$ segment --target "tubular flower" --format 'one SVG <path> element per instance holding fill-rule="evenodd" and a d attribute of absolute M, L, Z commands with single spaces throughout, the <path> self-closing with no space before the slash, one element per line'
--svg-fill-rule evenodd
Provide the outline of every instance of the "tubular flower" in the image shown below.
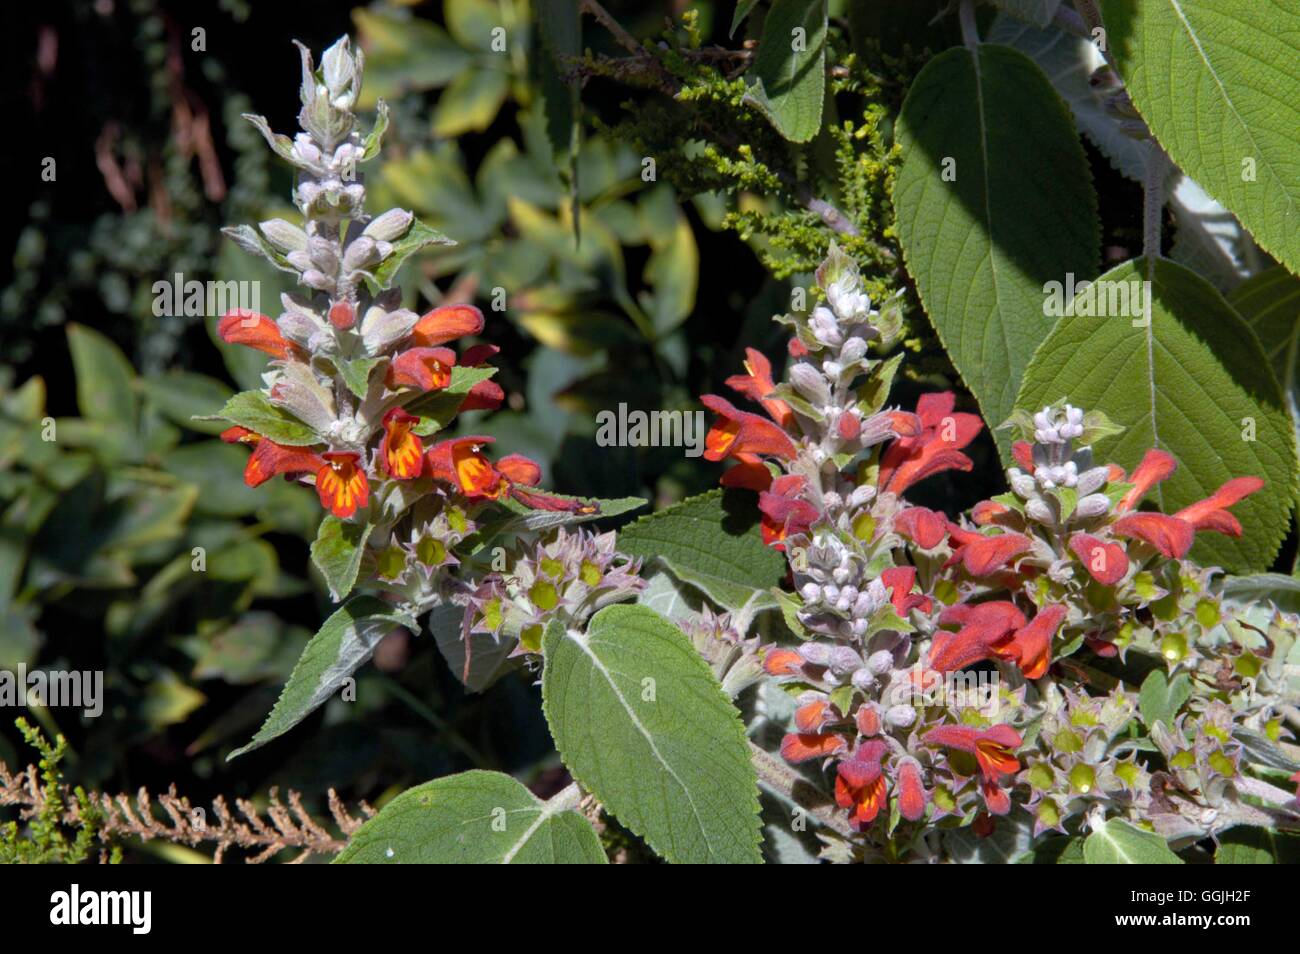
<path fill-rule="evenodd" d="M 898 533 L 914 542 L 923 549 L 928 550 L 938 546 L 947 534 L 948 523 L 944 515 L 924 507 L 910 507 L 899 512 L 894 521 L 894 528 Z"/>
<path fill-rule="evenodd" d="M 464 336 L 479 334 L 484 328 L 484 319 L 480 310 L 472 305 L 464 304 L 453 304 L 435 308 L 421 316 L 410 333 L 411 340 L 417 345 L 423 347 L 434 347 Z"/>
<path fill-rule="evenodd" d="M 806 534 L 812 524 L 820 515 L 814 506 L 798 496 L 806 485 L 806 478 L 796 475 L 788 475 L 775 479 L 770 490 L 764 490 L 759 497 L 759 508 L 762 514 L 761 531 L 764 543 L 783 551 L 785 538 L 791 534 Z"/>
<path fill-rule="evenodd" d="M 1094 536 L 1084 533 L 1076 533 L 1069 539 L 1069 547 L 1096 581 L 1105 585 L 1113 585 L 1123 579 L 1128 570 L 1129 563 L 1126 551 L 1120 544 L 1104 541 Z"/>
<path fill-rule="evenodd" d="M 508 491 L 508 482 L 481 451 L 483 446 L 494 442 L 493 438 L 481 435 L 444 440 L 427 451 L 426 459 L 429 476 L 450 484 L 471 500 L 486 499 L 500 499 Z"/>
<path fill-rule="evenodd" d="M 427 392 L 446 388 L 451 382 L 452 369 L 456 362 L 455 353 L 449 348 L 417 347 L 398 354 L 389 365 L 386 382 L 391 389 L 412 388 Z"/>
<path fill-rule="evenodd" d="M 421 419 L 397 407 L 388 410 L 383 419 L 384 435 L 380 443 L 379 456 L 388 475 L 394 479 L 407 480 L 420 476 L 422 472 L 424 448 L 421 439 L 411 430 Z"/>
<path fill-rule="evenodd" d="M 994 645 L 1026 624 L 1023 614 L 1011 603 L 1003 600 L 976 604 L 957 604 L 944 609 L 939 618 L 939 625 L 956 624 L 961 627 L 956 633 L 943 630 L 935 631 L 931 645 L 929 661 L 931 668 L 940 673 L 954 671 L 992 656 Z"/>
<path fill-rule="evenodd" d="M 1016 630 L 1010 637 L 1000 640 L 991 647 L 996 657 L 1015 662 L 1027 679 L 1039 679 L 1045 674 L 1050 663 L 1052 640 L 1067 614 L 1067 607 L 1060 604 L 1052 604 L 1040 610 L 1028 624 Z"/>
<path fill-rule="evenodd" d="M 243 478 L 247 486 L 255 487 L 280 474 L 291 476 L 297 474 L 314 473 L 323 465 L 322 457 L 307 448 L 284 446 L 271 441 L 243 427 L 232 427 L 221 433 L 221 439 L 229 443 L 245 443 L 254 448 L 246 464 Z"/>
<path fill-rule="evenodd" d="M 847 742 L 842 735 L 835 733 L 816 734 L 812 733 L 788 733 L 782 740 L 780 751 L 783 758 L 790 763 L 795 764 L 813 759 L 831 757 L 847 750 Z"/>
<path fill-rule="evenodd" d="M 981 577 L 987 576 L 1005 566 L 1016 557 L 1032 549 L 1033 541 L 1022 533 L 1006 532 L 991 537 L 965 530 L 951 523 L 948 526 L 950 536 L 956 545 L 953 555 L 949 561 L 950 565 L 960 561 L 972 576 Z"/>
<path fill-rule="evenodd" d="M 497 410 L 505 398 L 504 390 L 494 381 L 487 379 L 474 384 L 461 405 L 458 411 L 483 410 Z M 491 357 L 498 353 L 500 349 L 494 345 L 484 344 L 468 348 L 461 357 L 460 365 L 464 367 L 483 367 Z"/>
<path fill-rule="evenodd" d="M 725 383 L 734 390 L 761 404 L 774 421 L 783 428 L 789 429 L 794 423 L 793 412 L 788 404 L 783 400 L 767 397 L 775 390 L 776 386 L 772 378 L 770 362 L 762 353 L 752 348 L 747 348 L 744 366 L 747 373 L 743 375 L 735 375 L 728 378 Z"/>
<path fill-rule="evenodd" d="M 1134 471 L 1128 482 L 1132 484 L 1132 488 L 1120 499 L 1118 506 L 1118 510 L 1131 510 L 1155 484 L 1162 482 L 1172 475 L 1178 466 L 1176 460 L 1167 452 L 1154 448 L 1147 451 L 1142 461 Z"/>
<path fill-rule="evenodd" d="M 715 395 L 703 395 L 700 402 L 721 416 L 706 435 L 704 458 L 712 462 L 742 453 L 773 456 L 785 459 L 795 456 L 796 448 L 788 435 L 781 428 L 759 415 L 741 411 L 723 398 Z"/>
<path fill-rule="evenodd" d="M 277 359 L 285 359 L 295 347 L 283 335 L 275 323 L 266 315 L 242 309 L 226 312 L 220 320 L 217 327 L 218 335 L 227 343 L 243 345 L 263 352 Z"/>
<path fill-rule="evenodd" d="M 920 594 L 911 593 L 916 581 L 916 568 L 909 566 L 905 567 L 892 567 L 883 571 L 880 576 L 880 580 L 890 591 L 890 600 L 897 614 L 905 620 L 914 607 L 927 614 L 933 606 L 930 597 Z"/>
<path fill-rule="evenodd" d="M 884 742 L 872 739 L 861 744 L 854 753 L 853 758 L 838 762 L 835 786 L 836 803 L 843 808 L 850 809 L 850 821 L 856 829 L 861 830 L 872 823 L 886 803 L 887 786 L 880 762 L 888 750 Z"/>
<path fill-rule="evenodd" d="M 1239 477 L 1228 481 L 1209 497 L 1182 509 L 1172 516 L 1151 512 L 1134 512 L 1123 517 L 1113 525 L 1113 531 L 1121 536 L 1140 539 L 1148 543 L 1164 556 L 1171 558 L 1182 558 L 1191 548 L 1196 531 L 1209 530 L 1236 537 L 1241 535 L 1242 529 L 1238 520 L 1226 509 L 1263 487 L 1263 481 L 1255 477 Z"/>
<path fill-rule="evenodd" d="M 316 485 L 321 504 L 339 519 L 351 517 L 357 510 L 368 506 L 369 485 L 366 474 L 359 465 L 360 456 L 353 452 L 327 452 L 322 455 L 324 462 L 316 474 Z"/>
<path fill-rule="evenodd" d="M 1020 770 L 1021 765 L 1014 752 L 1022 743 L 1021 736 L 1011 726 L 1000 724 L 985 730 L 955 725 L 941 726 L 931 730 L 922 737 L 923 744 L 950 748 L 974 754 L 981 773 L 981 790 L 990 813 L 1004 816 L 1010 809 L 1010 796 L 998 783 L 1005 776 L 1011 776 Z"/>
<path fill-rule="evenodd" d="M 917 413 L 922 431 L 914 436 L 903 436 L 892 443 L 881 457 L 878 483 L 880 490 L 900 494 L 917 482 L 937 472 L 952 469 L 970 471 L 973 465 L 970 458 L 959 452 L 975 438 L 984 425 L 977 415 L 953 412 L 956 397 L 951 391 L 923 395 L 918 402 Z"/>
<path fill-rule="evenodd" d="M 924 787 L 920 763 L 915 758 L 907 757 L 900 762 L 897 772 L 898 804 L 900 816 L 910 821 L 918 821 L 924 814 L 928 799 L 928 795 Z"/>
<path fill-rule="evenodd" d="M 725 472 L 720 479 L 721 486 L 729 488 L 740 488 L 753 490 L 760 493 L 769 489 L 773 482 L 772 473 L 757 455 L 745 453 L 734 454 L 737 463 Z"/>

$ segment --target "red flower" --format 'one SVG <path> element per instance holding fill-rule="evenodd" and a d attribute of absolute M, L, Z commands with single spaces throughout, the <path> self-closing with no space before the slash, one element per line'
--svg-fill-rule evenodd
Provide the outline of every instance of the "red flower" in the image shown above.
<path fill-rule="evenodd" d="M 991 500 L 982 500 L 972 508 L 971 515 L 973 522 L 979 526 L 987 526 L 992 525 L 1007 526 L 1008 522 L 1004 517 L 1012 511 L 1007 506 Z"/>
<path fill-rule="evenodd" d="M 911 566 L 899 566 L 884 570 L 880 576 L 881 581 L 890 591 L 892 604 L 899 616 L 905 619 L 912 608 L 920 608 L 922 612 L 928 613 L 932 605 L 930 597 L 911 592 L 916 580 L 916 568 Z"/>
<path fill-rule="evenodd" d="M 418 347 L 406 350 L 395 357 L 389 367 L 386 380 L 390 389 L 414 388 L 424 392 L 444 389 L 451 383 L 452 369 L 456 363 L 455 353 L 449 348 Z"/>
<path fill-rule="evenodd" d="M 779 550 L 785 550 L 783 542 L 788 535 L 807 533 L 812 522 L 820 517 L 820 513 L 813 505 L 797 496 L 804 488 L 806 481 L 804 477 L 795 475 L 785 475 L 773 481 L 770 491 L 763 491 L 759 497 L 759 508 L 762 513 L 761 530 L 764 543 Z"/>
<path fill-rule="evenodd" d="M 1126 575 L 1129 564 L 1126 552 L 1120 544 L 1106 542 L 1094 536 L 1084 533 L 1076 533 L 1070 538 L 1069 546 L 1095 580 L 1104 585 L 1113 585 L 1118 582 Z"/>
<path fill-rule="evenodd" d="M 243 427 L 232 427 L 221 433 L 221 439 L 229 443 L 246 443 L 254 448 L 246 464 L 243 481 L 250 487 L 255 487 L 280 474 L 291 475 L 317 472 L 323 463 L 322 457 L 307 448 L 279 445 Z"/>
<path fill-rule="evenodd" d="M 939 545 L 947 534 L 947 519 L 941 513 L 922 507 L 911 507 L 899 512 L 895 519 L 894 527 L 901 535 L 913 541 L 923 549 L 929 550 Z"/>
<path fill-rule="evenodd" d="M 1052 639 L 1066 616 L 1067 608 L 1060 604 L 1052 604 L 1040 610 L 1028 624 L 1016 630 L 1010 637 L 999 640 L 991 647 L 994 654 L 999 658 L 1014 662 L 1021 670 L 1027 679 L 1039 679 L 1045 674 L 1050 663 Z"/>
<path fill-rule="evenodd" d="M 502 387 L 490 378 L 474 384 L 459 409 L 460 412 L 474 410 L 494 410 L 500 407 L 505 395 Z M 483 367 L 489 359 L 499 352 L 499 348 L 488 343 L 469 347 L 460 358 L 460 365 L 464 367 Z"/>
<path fill-rule="evenodd" d="M 1032 549 L 1033 543 L 1029 537 L 1015 532 L 1006 532 L 991 537 L 965 530 L 950 523 L 948 527 L 950 538 L 957 546 L 947 565 L 952 565 L 960 560 L 971 575 L 978 577 L 988 576 L 1018 556 Z"/>
<path fill-rule="evenodd" d="M 948 469 L 971 470 L 972 461 L 959 451 L 971 442 L 983 426 L 978 416 L 965 413 L 953 413 L 956 398 L 951 391 L 923 395 L 918 402 L 917 413 L 921 426 L 920 435 L 900 437 L 891 444 L 881 458 L 878 485 L 880 490 L 901 494 L 909 487 L 932 474 Z"/>
<path fill-rule="evenodd" d="M 1176 517 L 1154 512 L 1136 512 L 1123 517 L 1112 526 L 1112 532 L 1127 538 L 1144 540 L 1164 556 L 1170 558 L 1182 558 L 1192 546 L 1195 531 L 1191 524 Z"/>
<path fill-rule="evenodd" d="M 736 464 L 723 473 L 719 483 L 724 487 L 749 489 L 760 493 L 768 489 L 773 481 L 771 472 L 757 455 L 742 452 L 734 455 Z"/>
<path fill-rule="evenodd" d="M 317 472 L 316 485 L 321 504 L 339 519 L 346 519 L 368 504 L 368 481 L 365 473 L 359 465 L 360 456 L 353 452 L 327 452 L 322 455 L 324 462 Z"/>
<path fill-rule="evenodd" d="M 1264 483 L 1259 477 L 1247 476 L 1230 479 L 1209 497 L 1180 510 L 1174 516 L 1187 522 L 1196 530 L 1212 530 L 1229 536 L 1238 537 L 1243 533 L 1239 520 L 1226 509 L 1263 487 Z"/>
<path fill-rule="evenodd" d="M 389 476 L 399 480 L 406 480 L 418 477 L 422 474 L 424 448 L 421 440 L 411 429 L 419 422 L 420 418 L 396 407 L 389 410 L 383 418 L 384 434 L 380 444 L 379 456 Z"/>
<path fill-rule="evenodd" d="M 1012 445 L 1012 456 L 1023 471 L 1032 475 L 1035 469 L 1033 458 L 1033 445 L 1025 441 L 1015 441 Z"/>
<path fill-rule="evenodd" d="M 881 767 L 881 761 L 887 750 L 885 744 L 878 740 L 870 740 L 859 746 L 851 759 L 841 761 L 837 766 L 835 789 L 836 803 L 843 808 L 850 809 L 850 821 L 859 831 L 873 822 L 886 802 L 886 782 Z"/>
<path fill-rule="evenodd" d="M 984 731 L 969 726 L 947 725 L 930 730 L 922 738 L 923 744 L 936 745 L 973 753 L 981 772 L 981 791 L 991 814 L 1006 814 L 1010 808 L 1009 794 L 999 786 L 1000 779 L 1018 772 L 1022 766 L 1012 751 L 1022 744 L 1021 736 L 1008 725 L 1000 724 Z"/>
<path fill-rule="evenodd" d="M 781 648 L 777 648 L 768 651 L 763 659 L 763 669 L 770 676 L 780 676 L 797 675 L 801 671 L 804 661 L 802 656 L 797 651 Z"/>
<path fill-rule="evenodd" d="M 494 438 L 483 436 L 469 436 L 444 440 L 427 451 L 426 464 L 429 475 L 436 479 L 450 484 L 471 500 L 502 498 L 508 488 L 508 483 L 481 451 L 484 445 L 494 442 Z"/>
<path fill-rule="evenodd" d="M 957 624 L 961 627 L 956 633 L 939 629 L 933 636 L 929 657 L 930 667 L 940 673 L 958 670 L 994 655 L 993 647 L 1006 636 L 1023 627 L 1026 621 L 1023 615 L 1012 603 L 1003 600 L 976 604 L 961 603 L 947 608 L 939 616 L 939 625 Z"/>
<path fill-rule="evenodd" d="M 356 309 L 354 303 L 344 300 L 333 303 L 327 316 L 332 325 L 339 330 L 345 330 L 354 326 L 356 318 Z"/>
<path fill-rule="evenodd" d="M 1177 468 L 1177 461 L 1167 452 L 1154 448 L 1147 451 L 1143 459 L 1129 480 L 1133 487 L 1119 500 L 1118 510 L 1130 510 L 1142 499 L 1152 486 L 1167 479 Z"/>
<path fill-rule="evenodd" d="M 464 336 L 478 334 L 484 327 L 483 315 L 476 307 L 466 304 L 453 304 L 435 308 L 422 316 L 412 330 L 410 336 L 416 345 L 427 347 L 434 347 Z"/>
<path fill-rule="evenodd" d="M 217 327 L 218 335 L 227 343 L 243 345 L 263 352 L 277 359 L 285 359 L 295 347 L 281 333 L 275 322 L 265 315 L 242 309 L 236 309 L 225 314 L 220 320 Z"/>
<path fill-rule="evenodd" d="M 812 734 L 788 733 L 783 738 L 780 750 L 783 758 L 790 763 L 795 764 L 817 758 L 828 757 L 844 752 L 847 748 L 847 743 L 843 736 L 836 733 Z"/>
<path fill-rule="evenodd" d="M 794 724 L 799 733 L 803 734 L 818 733 L 829 723 L 837 721 L 840 717 L 838 713 L 826 699 L 816 699 L 797 708 L 794 715 Z"/>
<path fill-rule="evenodd" d="M 790 428 L 794 422 L 794 415 L 788 404 L 780 399 L 768 397 L 776 388 L 771 372 L 771 364 L 762 353 L 752 348 L 747 348 L 745 366 L 747 374 L 732 376 L 726 379 L 726 384 L 740 393 L 761 404 L 774 421 L 783 428 Z"/>
<path fill-rule="evenodd" d="M 915 759 L 908 757 L 900 762 L 897 773 L 898 795 L 898 805 L 901 816 L 910 821 L 917 821 L 924 815 L 928 796 L 923 784 L 920 764 Z"/>
<path fill-rule="evenodd" d="M 706 435 L 704 458 L 712 462 L 742 453 L 774 456 L 786 459 L 796 456 L 796 448 L 788 435 L 779 427 L 760 415 L 740 411 L 723 398 L 715 395 L 703 395 L 700 402 L 721 416 Z"/>

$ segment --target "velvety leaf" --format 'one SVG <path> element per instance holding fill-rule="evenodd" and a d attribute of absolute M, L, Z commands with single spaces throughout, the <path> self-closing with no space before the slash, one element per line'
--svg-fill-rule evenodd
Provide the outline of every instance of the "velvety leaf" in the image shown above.
<path fill-rule="evenodd" d="M 311 548 L 312 560 L 323 576 L 329 588 L 332 599 L 337 602 L 346 597 L 355 584 L 372 525 L 344 521 L 330 514 L 323 519 Z"/>
<path fill-rule="evenodd" d="M 1054 15 L 1061 4 L 1061 0 L 993 0 L 995 5 L 1018 19 L 1026 21 L 1041 29 L 1051 23 Z"/>
<path fill-rule="evenodd" d="M 1192 689 L 1191 678 L 1187 673 L 1181 673 L 1169 682 L 1163 669 L 1153 669 L 1140 686 L 1139 706 L 1143 721 L 1150 730 L 1158 722 L 1163 722 L 1167 729 L 1175 726 L 1175 718 L 1183 705 L 1190 697 Z"/>
<path fill-rule="evenodd" d="M 363 595 L 352 598 L 329 617 L 305 648 L 287 684 L 263 725 L 248 744 L 230 754 L 230 759 L 258 748 L 288 731 L 327 700 L 371 657 L 380 639 L 395 627 L 403 626 L 415 632 L 419 623 L 377 598 Z"/>
<path fill-rule="evenodd" d="M 393 251 L 372 273 L 373 279 L 372 284 L 383 290 L 390 286 L 397 272 L 408 257 L 426 246 L 433 245 L 449 246 L 456 243 L 438 231 L 426 225 L 418 219 L 414 219 L 408 231 L 403 237 L 392 243 Z"/>
<path fill-rule="evenodd" d="M 1259 274 L 1238 285 L 1228 297 L 1229 302 L 1252 328 L 1258 337 L 1279 380 L 1300 441 L 1300 280 L 1280 265 Z"/>
<path fill-rule="evenodd" d="M 451 381 L 446 388 L 419 396 L 405 406 L 405 410 L 422 418 L 421 422 L 413 428 L 414 432 L 423 437 L 431 436 L 447 425 L 457 413 L 466 396 L 476 384 L 492 377 L 497 369 L 493 367 L 463 367 L 457 366 L 452 369 Z"/>
<path fill-rule="evenodd" d="M 183 371 L 173 371 L 162 375 L 143 377 L 141 381 L 146 399 L 166 418 L 176 424 L 204 434 L 218 434 L 228 426 L 223 422 L 200 418 L 226 402 L 233 396 L 231 389 L 220 381 L 205 375 Z"/>
<path fill-rule="evenodd" d="M 669 861 L 683 863 L 761 862 L 757 783 L 742 722 L 710 669 L 681 630 L 644 606 L 616 605 L 601 610 L 590 620 L 586 632 L 567 630 L 559 620 L 550 623 L 544 637 L 543 704 L 556 746 L 573 776 L 625 825 Z"/>
<path fill-rule="evenodd" d="M 347 846 L 336 858 L 334 863 L 451 864 L 603 864 L 608 863 L 598 837 L 588 821 L 569 805 L 542 801 L 515 779 L 502 773 L 474 770 L 428 782 L 402 792 L 352 835 Z"/>
<path fill-rule="evenodd" d="M 1239 217 L 1261 246 L 1296 272 L 1300 272 L 1300 85 L 1294 66 L 1300 51 L 1300 8 L 1290 3 L 1241 3 L 1237 0 L 1104 0 L 1102 7 L 1108 42 L 1136 107 L 1174 162 Z"/>
<path fill-rule="evenodd" d="M 820 131 L 825 91 L 825 50 L 827 26 L 826 0 L 774 0 L 765 20 L 758 51 L 748 75 L 754 81 L 746 95 L 746 101 L 756 106 L 785 138 L 795 142 L 809 142 Z"/>
<path fill-rule="evenodd" d="M 1207 282 L 1177 264 L 1158 261 L 1151 284 L 1150 322 L 1116 315 L 1087 316 L 1072 313 L 1089 299 L 1079 296 L 1032 358 L 1016 405 L 1025 410 L 1038 409 L 1062 397 L 1083 408 L 1104 411 L 1112 421 L 1128 428 L 1122 435 L 1098 441 L 1098 456 L 1132 470 L 1151 446 L 1173 453 L 1181 465 L 1170 479 L 1154 487 L 1147 497 L 1169 514 L 1203 498 L 1233 477 L 1252 475 L 1264 478 L 1265 487 L 1233 507 L 1245 531 L 1239 540 L 1214 533 L 1200 533 L 1191 555 L 1204 564 L 1216 564 L 1238 573 L 1268 568 L 1285 533 L 1297 474 L 1295 439 L 1280 391 L 1257 340 L 1237 314 Z M 1115 267 L 1097 281 L 1124 283 L 1134 291 L 1147 276 L 1145 262 L 1138 260 Z M 1254 440 L 1245 440 L 1249 420 L 1254 422 Z"/>
<path fill-rule="evenodd" d="M 517 644 L 516 640 L 505 635 L 495 636 L 489 633 L 473 633 L 469 635 L 470 656 L 468 670 L 466 666 L 466 641 L 462 639 L 464 608 L 450 604 L 443 604 L 432 609 L 427 618 L 426 625 L 451 672 L 472 692 L 482 692 L 498 680 L 508 669 L 508 657 Z"/>
<path fill-rule="evenodd" d="M 236 394 L 227 401 L 218 414 L 200 419 L 205 420 L 216 418 L 245 427 L 277 443 L 289 446 L 304 446 L 321 443 L 321 438 L 309 427 L 286 410 L 271 403 L 264 392 L 258 391 L 245 391 Z"/>
<path fill-rule="evenodd" d="M 1083 846 L 1084 860 L 1088 864 L 1183 864 L 1182 860 L 1170 850 L 1164 838 L 1152 832 L 1146 831 L 1118 818 L 1110 818 L 1087 836 Z"/>
<path fill-rule="evenodd" d="M 1054 320 L 1045 313 L 1046 283 L 1088 280 L 1096 274 L 1100 241 L 1095 197 L 1088 165 L 1067 110 L 1041 70 L 1026 55 L 1005 47 L 981 45 L 977 56 L 965 47 L 951 49 L 931 60 L 916 79 L 901 110 L 899 138 L 905 156 L 894 189 L 898 231 L 908 270 L 916 281 L 924 308 L 959 372 L 976 397 L 986 420 L 996 425 L 1009 416 L 1022 375 L 1037 345 L 1047 336 Z M 1004 453 L 1010 448 L 1004 432 L 996 432 Z"/>
<path fill-rule="evenodd" d="M 1300 837 L 1257 827 L 1237 827 L 1220 836 L 1218 848 L 1215 853 L 1215 864 L 1300 864 Z"/>
<path fill-rule="evenodd" d="M 762 541 L 755 495 L 750 492 L 714 490 L 640 519 L 619 531 L 618 544 L 619 551 L 649 561 L 657 560 L 677 578 L 696 587 L 721 606 L 735 611 L 749 604 L 751 609 L 774 605 L 768 590 L 782 582 L 787 563 L 780 553 L 766 546 Z"/>

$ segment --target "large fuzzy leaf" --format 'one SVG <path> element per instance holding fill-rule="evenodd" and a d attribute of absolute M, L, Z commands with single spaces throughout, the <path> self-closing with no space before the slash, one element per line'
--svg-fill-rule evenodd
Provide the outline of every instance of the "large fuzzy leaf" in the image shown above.
<path fill-rule="evenodd" d="M 564 802 L 548 803 L 536 797 L 522 783 L 502 773 L 474 770 L 424 783 L 401 793 L 356 831 L 334 863 L 457 864 L 603 864 L 608 862 L 598 839 L 589 822 Z"/>
<path fill-rule="evenodd" d="M 669 861 L 687 863 L 760 862 L 760 827 L 756 777 L 740 717 L 710 669 L 681 630 L 644 606 L 618 605 L 599 611 L 584 632 L 566 629 L 558 620 L 551 623 L 544 636 L 543 700 L 547 719 L 561 757 L 576 779 L 625 825 Z"/>
<path fill-rule="evenodd" d="M 620 531 L 618 539 L 619 552 L 661 562 L 677 578 L 696 587 L 721 606 L 734 610 L 747 606 L 753 609 L 774 605 L 768 592 L 782 581 L 786 565 L 783 556 L 763 543 L 759 527 L 759 516 L 752 492 L 715 490 L 646 516 Z"/>
<path fill-rule="evenodd" d="M 749 75 L 754 80 L 745 98 L 763 112 L 782 136 L 794 142 L 808 142 L 820 131 L 825 91 L 825 49 L 827 26 L 826 0 L 775 0 L 765 19 L 758 51 Z"/>
<path fill-rule="evenodd" d="M 395 627 L 402 626 L 415 630 L 418 625 L 414 619 L 395 611 L 391 605 L 371 596 L 357 596 L 346 603 L 327 619 L 305 648 L 276 704 L 263 725 L 248 744 L 230 754 L 230 759 L 258 748 L 288 731 L 327 700 L 371 657 L 380 639 Z"/>
<path fill-rule="evenodd" d="M 1300 57 L 1300 7 L 1295 2 L 1218 0 L 1104 0 L 1103 11 L 1108 41 L 1134 103 L 1162 146 L 1182 169 L 1239 217 L 1261 246 L 1300 273 L 1300 83 L 1294 66 Z"/>
<path fill-rule="evenodd" d="M 1229 302 L 1247 322 L 1258 337 L 1281 385 L 1300 441 L 1300 280 L 1280 265 L 1259 274 L 1238 286 L 1228 298 Z"/>
<path fill-rule="evenodd" d="M 1161 836 L 1138 828 L 1122 819 L 1111 818 L 1091 832 L 1082 846 L 1086 864 L 1183 864 L 1182 860 L 1169 849 L 1167 844 Z"/>
<path fill-rule="evenodd" d="M 1006 47 L 982 45 L 977 55 L 964 47 L 952 49 L 933 59 L 916 79 L 903 106 L 899 127 L 904 159 L 894 190 L 898 231 L 908 270 L 916 281 L 923 304 L 953 362 L 976 397 L 987 420 L 996 425 L 1010 414 L 1021 376 L 1036 346 L 1047 336 L 1054 320 L 1045 314 L 1045 285 L 1090 278 L 1096 273 L 1100 241 L 1095 196 L 1087 163 L 1067 110 L 1041 70 L 1026 55 Z"/>
<path fill-rule="evenodd" d="M 1171 479 L 1153 489 L 1148 497 L 1170 513 L 1205 497 L 1234 476 L 1262 476 L 1266 487 L 1232 508 L 1246 531 L 1239 540 L 1212 533 L 1199 534 L 1192 556 L 1237 572 L 1268 569 L 1284 535 L 1297 472 L 1295 439 L 1281 393 L 1257 340 L 1241 318 L 1207 282 L 1181 266 L 1163 259 L 1155 267 L 1149 325 L 1134 327 L 1134 319 L 1114 315 L 1084 316 L 1073 313 L 1085 299 L 1078 297 L 1032 358 L 1017 403 L 1022 409 L 1037 409 L 1063 397 L 1084 408 L 1101 410 L 1127 431 L 1097 444 L 1100 457 L 1133 469 L 1148 448 L 1161 447 L 1174 455 L 1181 464 Z M 1148 274 L 1143 259 L 1107 271 L 1098 282 L 1140 283 Z M 1254 440 L 1247 440 L 1250 420 L 1254 422 Z"/>

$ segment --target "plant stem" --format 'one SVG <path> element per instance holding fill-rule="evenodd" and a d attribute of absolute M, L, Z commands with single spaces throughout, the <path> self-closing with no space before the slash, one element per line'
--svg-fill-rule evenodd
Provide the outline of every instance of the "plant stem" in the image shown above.
<path fill-rule="evenodd" d="M 785 763 L 750 741 L 752 762 L 757 772 L 760 784 L 797 805 L 818 823 L 850 838 L 854 833 L 828 796 Z"/>

